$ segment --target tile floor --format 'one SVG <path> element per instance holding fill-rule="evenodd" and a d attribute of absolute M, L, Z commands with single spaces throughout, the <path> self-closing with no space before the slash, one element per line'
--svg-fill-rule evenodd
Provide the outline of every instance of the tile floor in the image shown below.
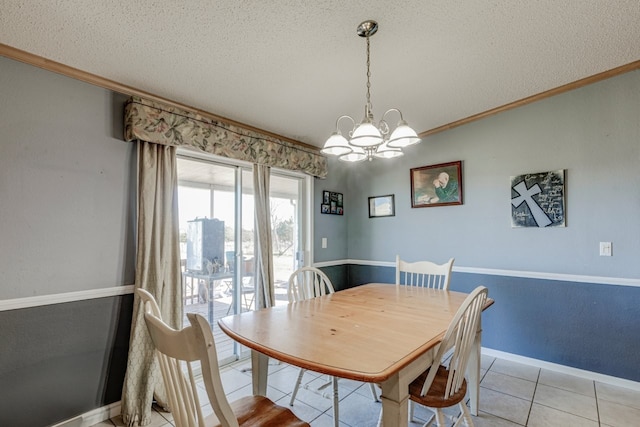
<path fill-rule="evenodd" d="M 509 427 L 520 426 L 543 427 L 627 427 L 640 426 L 640 392 L 617 387 L 509 361 L 483 356 L 479 415 L 473 419 L 476 427 Z M 348 380 L 340 380 L 340 427 L 359 427 L 376 426 L 381 404 L 374 401 L 368 385 Z M 312 427 L 333 427 L 331 400 L 321 396 L 316 392 L 301 388 L 292 410 L 301 418 L 309 422 Z M 297 368 L 284 364 L 270 364 L 268 396 L 281 405 L 288 406 L 291 391 L 299 372 Z M 243 371 L 250 366 L 248 361 L 237 363 L 222 370 L 222 379 L 230 401 L 251 393 L 251 382 L 250 373 Z M 173 427 L 171 414 L 154 409 L 152 427 Z M 307 372 L 304 381 L 312 386 L 324 383 L 324 378 Z M 411 423 L 412 426 L 420 426 L 429 412 L 423 408 L 417 408 L 416 413 L 417 422 Z M 123 426 L 121 418 L 117 417 L 95 425 L 102 427 Z M 210 413 L 212 408 L 208 404 L 204 411 Z"/>

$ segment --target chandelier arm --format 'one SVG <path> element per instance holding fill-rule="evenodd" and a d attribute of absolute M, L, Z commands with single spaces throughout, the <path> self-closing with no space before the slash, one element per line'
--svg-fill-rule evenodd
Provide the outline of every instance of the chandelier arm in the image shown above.
<path fill-rule="evenodd" d="M 400 119 L 401 121 L 404 120 L 403 117 L 402 113 L 399 109 L 395 108 L 389 108 L 383 115 L 381 121 L 383 121 L 387 114 L 394 111 L 398 113 L 400 115 Z"/>
<path fill-rule="evenodd" d="M 390 108 L 383 114 L 378 126 L 382 134 L 386 137 L 392 132 L 389 131 L 391 131 L 390 127 L 388 123 L 385 119 L 388 113 L 393 112 L 397 112 L 400 116 L 400 123 L 404 121 L 402 113 L 399 109 L 395 108 Z"/>
<path fill-rule="evenodd" d="M 342 119 L 346 118 L 350 120 L 351 120 L 352 124 L 353 124 L 350 133 L 352 132 L 356 125 L 356 122 L 351 116 L 347 115 L 341 115 L 336 121 L 336 131 L 338 132 L 340 131 L 339 127 L 339 123 Z"/>

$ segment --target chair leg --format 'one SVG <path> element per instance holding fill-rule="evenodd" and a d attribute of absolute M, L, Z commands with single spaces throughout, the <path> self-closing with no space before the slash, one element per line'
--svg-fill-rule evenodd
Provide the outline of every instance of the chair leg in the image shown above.
<path fill-rule="evenodd" d="M 372 396 L 375 402 L 380 402 L 379 398 L 378 397 L 374 383 L 369 383 Z"/>
<path fill-rule="evenodd" d="M 431 415 L 428 419 L 421 427 L 429 427 L 435 422 L 437 426 L 446 426 L 446 417 L 442 411 L 442 410 L 435 408 L 423 407 L 431 411 Z M 408 403 L 409 419 L 410 423 L 417 422 L 414 415 L 415 410 L 417 403 L 409 399 Z"/>
<path fill-rule="evenodd" d="M 294 387 L 290 401 L 290 406 L 293 406 L 295 398 L 297 394 L 300 385 L 304 374 L 306 370 L 301 368 L 296 382 Z"/>
<path fill-rule="evenodd" d="M 438 427 L 445 427 L 446 425 L 446 420 L 445 416 L 443 412 L 439 407 L 435 411 L 435 416 L 436 422 Z"/>
<path fill-rule="evenodd" d="M 255 295 L 254 293 L 251 293 L 251 296 L 248 300 L 246 294 L 244 294 L 244 298 L 245 306 L 246 311 L 251 311 L 251 307 L 254 301 Z"/>
<path fill-rule="evenodd" d="M 333 389 L 333 409 L 334 425 L 335 427 L 339 427 L 339 407 L 338 384 L 338 378 L 336 377 L 332 377 Z"/>
<path fill-rule="evenodd" d="M 383 413 L 381 409 L 380 412 L 378 421 L 377 426 L 378 427 L 383 427 Z"/>
<path fill-rule="evenodd" d="M 474 427 L 473 419 L 472 418 L 469 410 L 467 406 L 464 401 L 463 401 L 459 403 L 459 404 L 461 411 L 461 413 L 459 417 L 454 426 L 459 426 L 461 421 L 463 421 L 466 427 Z"/>

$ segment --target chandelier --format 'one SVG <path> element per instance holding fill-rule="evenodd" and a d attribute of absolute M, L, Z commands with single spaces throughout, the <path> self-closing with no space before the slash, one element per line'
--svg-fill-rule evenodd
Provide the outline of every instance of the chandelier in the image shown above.
<path fill-rule="evenodd" d="M 321 152 L 330 155 L 336 155 L 341 161 L 354 162 L 365 160 L 371 161 L 374 157 L 389 159 L 404 155 L 402 148 L 421 142 L 419 136 L 405 121 L 400 110 L 393 108 L 386 111 L 377 125 L 374 120 L 370 98 L 370 39 L 378 30 L 377 21 L 368 20 L 361 23 L 357 28 L 358 36 L 366 38 L 367 70 L 365 116 L 359 124 L 350 116 L 346 115 L 340 116 L 336 121 L 336 129 L 326 141 Z M 392 132 L 385 118 L 391 112 L 397 112 L 401 118 Z M 339 125 L 342 119 L 349 119 L 352 123 L 352 128 L 348 134 L 349 140 L 342 135 Z"/>

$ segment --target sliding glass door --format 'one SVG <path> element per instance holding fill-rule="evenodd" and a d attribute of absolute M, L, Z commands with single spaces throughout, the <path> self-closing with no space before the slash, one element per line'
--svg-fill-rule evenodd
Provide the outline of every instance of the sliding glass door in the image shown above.
<path fill-rule="evenodd" d="M 193 312 L 200 313 L 208 319 L 213 329 L 219 360 L 223 363 L 236 360 L 243 355 L 241 348 L 218 329 L 217 319 L 232 314 L 255 309 L 254 197 L 252 171 L 251 166 L 232 163 L 205 157 L 192 157 L 184 152 L 178 156 L 178 171 L 179 181 L 178 194 L 185 322 L 187 325 L 186 313 Z M 309 220 L 305 218 L 308 212 L 306 197 L 310 179 L 302 176 L 272 170 L 270 195 L 273 251 L 274 255 L 276 304 L 287 304 L 286 287 L 289 276 L 303 261 Z"/>

